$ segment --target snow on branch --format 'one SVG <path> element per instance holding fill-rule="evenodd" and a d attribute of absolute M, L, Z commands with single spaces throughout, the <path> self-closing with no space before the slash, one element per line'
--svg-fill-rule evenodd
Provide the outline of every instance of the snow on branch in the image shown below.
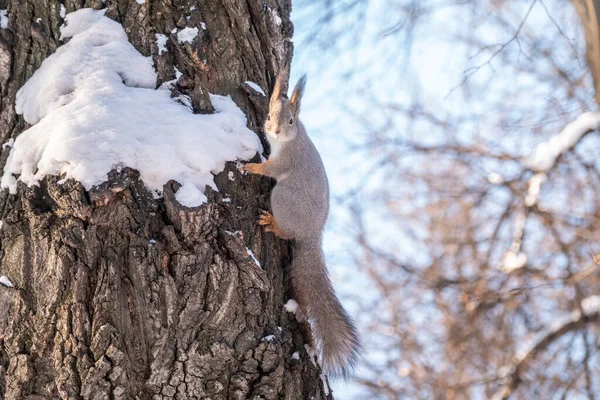
<path fill-rule="evenodd" d="M 533 156 L 528 159 L 526 163 L 528 167 L 535 171 L 542 172 L 546 172 L 551 169 L 562 154 L 575 146 L 582 137 L 600 127 L 600 113 L 594 112 L 589 112 L 583 114 L 574 121 L 570 123 L 558 134 L 553 136 L 547 141 L 539 144 Z"/>
<path fill-rule="evenodd" d="M 33 126 L 17 137 L 5 167 L 1 186 L 16 192 L 16 177 L 29 186 L 37 184 L 45 175 L 61 175 L 78 180 L 88 189 L 105 181 L 110 170 L 116 167 L 125 166 L 137 169 L 146 185 L 158 196 L 164 184 L 172 179 L 182 184 L 176 199 L 185 206 L 196 206 L 206 201 L 204 190 L 207 184 L 215 189 L 213 174 L 223 171 L 226 161 L 251 158 L 261 147 L 258 138 L 246 125 L 246 117 L 229 97 L 210 95 L 216 114 L 199 116 L 173 100 L 169 90 L 156 89 L 156 74 L 150 58 L 142 56 L 129 42 L 121 25 L 104 16 L 104 10 L 83 9 L 66 15 L 66 26 L 61 27 L 61 39 L 72 38 L 43 62 L 40 68 L 18 92 L 16 110 Z"/>
<path fill-rule="evenodd" d="M 529 364 L 536 356 L 547 348 L 554 342 L 566 334 L 573 331 L 583 328 L 587 323 L 600 321 L 600 296 L 591 296 L 581 301 L 581 310 L 576 310 L 570 313 L 569 318 L 557 322 L 548 330 L 542 333 L 524 349 L 518 352 L 515 358 L 515 363 L 510 367 L 506 367 L 500 368 L 500 371 L 511 371 L 507 373 L 500 377 L 508 380 L 491 398 L 493 400 L 506 400 L 515 392 L 521 382 L 521 375 L 527 368 Z"/>

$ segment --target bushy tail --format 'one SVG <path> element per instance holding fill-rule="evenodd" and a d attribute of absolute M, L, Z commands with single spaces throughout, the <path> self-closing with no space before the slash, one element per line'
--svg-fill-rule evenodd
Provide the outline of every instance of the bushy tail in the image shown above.
<path fill-rule="evenodd" d="M 326 268 L 320 240 L 296 240 L 292 265 L 292 284 L 295 297 L 302 310 L 309 320 L 312 328 L 314 343 L 321 356 L 321 364 L 323 369 L 327 374 L 348 376 L 350 370 L 354 368 L 359 359 L 360 343 L 356 327 L 336 296 Z"/>

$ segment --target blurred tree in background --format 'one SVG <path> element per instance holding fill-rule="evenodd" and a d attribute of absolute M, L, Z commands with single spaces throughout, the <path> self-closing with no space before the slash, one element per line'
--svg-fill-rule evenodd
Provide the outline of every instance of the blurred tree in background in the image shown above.
<path fill-rule="evenodd" d="M 339 264 L 346 263 L 345 270 L 368 277 L 370 289 L 354 297 L 365 338 L 365 363 L 353 381 L 360 389 L 355 398 L 408 399 L 600 399 L 599 315 L 600 245 L 600 142 L 597 131 L 600 96 L 600 5 L 596 0 L 531 0 L 297 0 L 295 8 L 299 48 L 313 59 L 306 66 L 318 71 L 321 89 L 335 111 L 318 127 L 323 135 L 345 143 L 333 183 L 342 194 L 335 200 L 347 210 L 332 228 L 352 237 L 342 244 Z M 315 60 L 314 53 L 334 55 Z"/>

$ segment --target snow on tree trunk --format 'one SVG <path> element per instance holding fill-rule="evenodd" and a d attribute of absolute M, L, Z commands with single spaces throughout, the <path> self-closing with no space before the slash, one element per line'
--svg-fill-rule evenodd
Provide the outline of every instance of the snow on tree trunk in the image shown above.
<path fill-rule="evenodd" d="M 207 203 L 195 208 L 182 207 L 175 197 L 180 184 L 173 181 L 166 183 L 162 198 L 155 199 L 135 170 L 124 168 L 112 171 L 107 182 L 88 191 L 74 179 L 59 183 L 61 176 L 45 176 L 36 188 L 18 182 L 16 194 L 0 192 L 0 277 L 0 397 L 6 399 L 247 399 L 331 399 L 314 362 L 308 358 L 301 328 L 283 307 L 288 297 L 289 245 L 258 228 L 256 221 L 259 209 L 268 209 L 269 179 L 241 175 L 232 161 L 214 179 L 219 192 L 206 188 Z M 289 0 L 246 1 L 242 0 L 163 1 L 139 0 L 76 1 L 0 0 L 0 37 L 0 139 L 4 144 L 30 127 L 15 110 L 17 92 L 60 44 L 60 28 L 66 14 L 85 7 L 106 8 L 106 16 L 122 24 L 129 40 L 142 55 L 152 56 L 158 76 L 157 86 L 177 78 L 172 95 L 187 97 L 196 113 L 213 113 L 210 94 L 229 95 L 248 118 L 248 127 L 259 134 L 268 102 L 251 81 L 267 92 L 279 70 L 289 67 L 292 54 Z M 0 162 L 5 165 L 13 142 L 3 147 Z"/>

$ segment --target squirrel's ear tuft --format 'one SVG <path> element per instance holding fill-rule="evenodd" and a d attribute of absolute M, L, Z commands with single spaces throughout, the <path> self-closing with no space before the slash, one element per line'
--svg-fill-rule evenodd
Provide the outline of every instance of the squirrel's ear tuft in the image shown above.
<path fill-rule="evenodd" d="M 301 100 L 302 96 L 303 96 L 307 78 L 306 73 L 300 77 L 294 89 L 289 102 L 294 108 L 296 116 L 299 113 Z"/>
<path fill-rule="evenodd" d="M 273 103 L 281 98 L 282 91 L 284 84 L 284 79 L 285 75 L 284 71 L 280 71 L 276 78 L 271 97 L 270 102 L 270 104 L 274 104 Z"/>

